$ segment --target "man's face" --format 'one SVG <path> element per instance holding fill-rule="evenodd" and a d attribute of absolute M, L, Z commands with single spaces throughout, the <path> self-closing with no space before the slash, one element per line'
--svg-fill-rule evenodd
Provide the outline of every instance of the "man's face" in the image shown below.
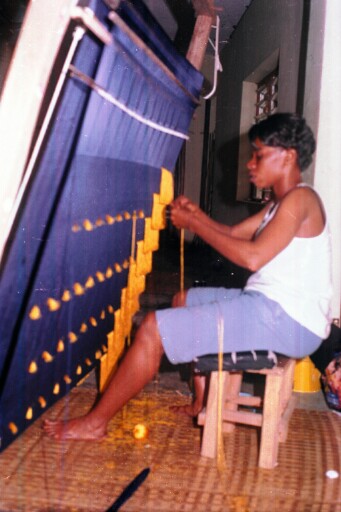
<path fill-rule="evenodd" d="M 270 188 L 274 186 L 279 179 L 283 177 L 283 172 L 285 165 L 285 160 L 287 153 L 287 149 L 280 147 L 275 147 L 267 146 L 257 138 L 252 145 L 253 150 L 252 157 L 247 164 L 247 166 L 249 173 L 250 182 L 259 188 Z"/>

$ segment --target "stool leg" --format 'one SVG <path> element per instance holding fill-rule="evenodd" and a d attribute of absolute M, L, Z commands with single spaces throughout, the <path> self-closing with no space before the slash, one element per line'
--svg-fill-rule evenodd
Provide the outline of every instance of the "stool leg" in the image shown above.
<path fill-rule="evenodd" d="M 231 411 L 238 411 L 238 404 L 236 400 L 239 396 L 241 388 L 242 380 L 243 375 L 242 372 L 234 372 L 230 373 L 227 373 L 224 385 L 224 410 Z M 235 423 L 225 421 L 223 424 L 223 433 L 230 433 L 234 431 L 235 427 Z"/>
<path fill-rule="evenodd" d="M 259 467 L 269 469 L 275 468 L 277 460 L 279 441 L 279 427 L 281 412 L 281 399 L 280 394 L 283 376 L 284 375 L 267 375 L 266 379 L 261 433 L 261 439 L 259 459 Z"/>
<path fill-rule="evenodd" d="M 201 449 L 201 455 L 206 457 L 213 458 L 217 457 L 217 433 L 218 411 L 218 385 L 219 373 L 216 371 L 210 373 L 209 389 L 207 399 L 205 418 L 203 430 Z M 226 372 L 223 372 L 223 385 L 224 387 L 226 376 Z"/>
<path fill-rule="evenodd" d="M 288 362 L 288 363 L 284 371 L 284 374 L 281 393 L 282 399 L 281 409 L 282 407 L 279 435 L 279 442 L 285 442 L 288 432 L 289 421 L 291 416 L 293 412 L 297 401 L 293 394 L 294 376 L 296 361 L 293 359 Z"/>

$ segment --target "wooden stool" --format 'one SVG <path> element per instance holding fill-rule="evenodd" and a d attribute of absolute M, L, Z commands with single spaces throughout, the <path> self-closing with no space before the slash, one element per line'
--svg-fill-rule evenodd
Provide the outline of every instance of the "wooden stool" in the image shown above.
<path fill-rule="evenodd" d="M 276 467 L 279 443 L 286 441 L 289 419 L 295 407 L 295 400 L 292 394 L 295 364 L 295 360 L 277 354 L 277 362 L 272 361 L 274 354 L 262 351 L 249 353 L 224 354 L 224 365 L 222 375 L 223 396 L 222 401 L 222 432 L 227 433 L 233 431 L 236 423 L 244 424 L 261 427 L 261 436 L 258 467 L 270 469 Z M 217 356 L 205 356 L 196 360 L 194 371 L 198 373 L 210 372 L 210 377 L 206 408 L 198 416 L 198 424 L 203 426 L 203 432 L 201 450 L 201 456 L 215 458 L 217 454 L 218 385 L 219 375 L 217 368 Z M 264 396 L 241 396 L 240 392 L 244 372 L 265 375 L 265 389 Z M 237 359 L 240 354 L 249 355 L 239 366 Z M 253 360 L 252 364 L 248 364 L 247 360 L 251 353 Z M 238 406 L 245 406 L 250 409 L 240 410 Z M 254 408 L 262 408 L 254 412 Z M 265 361 L 264 354 L 268 354 Z M 211 357 L 211 362 L 206 361 Z M 207 370 L 210 365 L 212 370 Z"/>

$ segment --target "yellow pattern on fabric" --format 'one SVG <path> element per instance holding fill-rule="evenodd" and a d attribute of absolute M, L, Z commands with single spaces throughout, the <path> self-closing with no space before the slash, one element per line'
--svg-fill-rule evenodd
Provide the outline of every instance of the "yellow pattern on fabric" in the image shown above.
<path fill-rule="evenodd" d="M 152 271 L 152 253 L 159 248 L 159 230 L 166 228 L 166 206 L 173 200 L 173 177 L 171 172 L 163 168 L 161 169 L 160 194 L 153 194 L 152 216 L 145 218 L 144 213 L 134 211 L 132 215 L 131 253 L 129 263 L 129 269 L 126 288 L 122 289 L 120 309 L 114 312 L 115 317 L 114 330 L 108 334 L 108 351 L 101 356 L 100 381 L 100 390 L 103 391 L 117 367 L 117 363 L 123 352 L 126 344 L 126 340 L 130 337 L 133 316 L 140 309 L 139 298 L 140 294 L 145 290 L 145 276 Z M 136 218 L 144 219 L 144 239 L 136 242 Z M 122 221 L 121 216 L 117 215 L 115 221 Z M 130 215 L 125 215 L 126 220 L 130 220 Z M 115 272 L 119 271 L 115 265 Z"/>

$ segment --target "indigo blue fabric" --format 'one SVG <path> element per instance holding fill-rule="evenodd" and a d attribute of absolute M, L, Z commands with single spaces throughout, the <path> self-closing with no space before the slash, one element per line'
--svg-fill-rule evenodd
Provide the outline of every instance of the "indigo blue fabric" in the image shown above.
<path fill-rule="evenodd" d="M 120 308 L 121 291 L 127 284 L 128 269 L 125 264 L 131 254 L 132 226 L 131 213 L 142 210 L 146 218 L 151 215 L 154 194 L 160 191 L 161 166 L 173 171 L 183 140 L 149 127 L 134 119 L 101 97 L 71 73 L 67 79 L 31 179 L 26 189 L 2 262 L 0 280 L 0 375 L 1 450 L 17 437 L 8 425 L 15 424 L 19 434 L 46 409 L 42 407 L 41 396 L 48 407 L 63 396 L 98 363 L 97 353 L 107 346 L 107 334 L 114 329 L 114 311 Z M 162 126 L 186 133 L 196 105 L 189 95 L 119 29 L 108 21 L 108 8 L 102 0 L 91 0 L 89 6 L 112 33 L 113 45 L 105 46 L 93 36 L 85 34 L 71 64 L 91 78 L 128 108 Z M 143 33 L 146 44 L 162 48 L 162 60 L 176 71 L 183 84 L 193 93 L 200 90 L 202 78 L 174 49 L 142 2 L 121 2 L 126 14 L 129 6 L 140 15 L 134 18 L 134 28 Z M 138 218 L 136 240 L 144 238 L 144 218 Z M 37 321 L 30 318 L 30 311 L 38 306 L 41 316 Z M 47 301 L 52 298 L 58 301 L 59 308 L 51 312 Z M 29 409 L 33 411 L 32 420 L 25 416 Z M 28 371 L 33 362 L 36 366 L 35 372 Z M 108 269 L 114 269 L 113 275 L 108 275 Z"/>

